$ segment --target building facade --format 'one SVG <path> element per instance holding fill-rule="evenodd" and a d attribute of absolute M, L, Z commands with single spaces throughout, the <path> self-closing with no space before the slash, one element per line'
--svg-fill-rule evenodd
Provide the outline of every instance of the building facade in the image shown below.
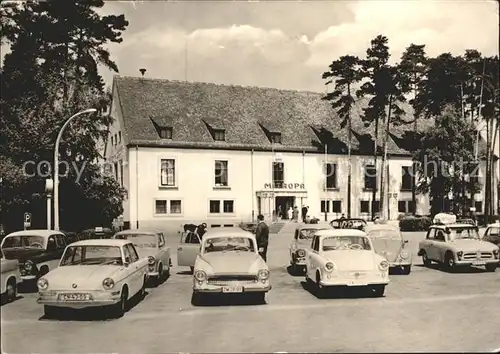
<path fill-rule="evenodd" d="M 367 133 L 359 122 L 353 123 L 352 154 L 349 162 L 345 143 L 346 133 L 342 133 L 326 102 L 318 94 L 276 90 L 134 78 L 115 77 L 111 113 L 115 121 L 109 129 L 110 137 L 105 154 L 107 163 L 115 177 L 128 192 L 124 205 L 123 219 L 126 227 L 139 228 L 179 229 L 183 224 L 206 222 L 210 225 L 232 225 L 253 220 L 262 213 L 269 221 L 281 210 L 284 218 L 289 207 L 309 207 L 308 215 L 331 220 L 348 213 L 347 185 L 349 166 L 351 166 L 351 216 L 369 218 L 371 214 L 372 188 L 380 188 L 381 156 L 377 160 L 377 170 L 373 170 L 373 141 L 366 143 Z M 411 153 L 402 147 L 404 131 L 391 137 L 384 185 L 388 196 L 384 204 L 384 210 L 380 210 L 378 192 L 374 210 L 391 219 L 396 219 L 400 213 L 429 214 L 429 201 L 426 195 L 416 195 L 416 203 L 411 202 L 413 185 Z M 476 193 L 474 204 L 479 213 L 482 208 L 482 193 Z M 273 113 L 262 111 L 262 107 L 270 104 Z"/>

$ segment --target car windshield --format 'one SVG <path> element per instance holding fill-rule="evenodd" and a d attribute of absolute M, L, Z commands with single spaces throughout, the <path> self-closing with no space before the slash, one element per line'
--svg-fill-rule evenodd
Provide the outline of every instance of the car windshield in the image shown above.
<path fill-rule="evenodd" d="M 24 235 L 20 236 L 11 236 L 6 238 L 3 243 L 2 248 L 34 248 L 43 249 L 45 241 L 42 236 L 32 235 Z"/>
<path fill-rule="evenodd" d="M 325 229 L 301 229 L 299 233 L 299 239 L 303 240 L 306 239 L 312 239 L 316 233 L 320 230 L 327 230 Z"/>
<path fill-rule="evenodd" d="M 460 239 L 480 239 L 478 232 L 475 228 L 450 228 L 449 231 L 448 237 L 450 241 Z"/>
<path fill-rule="evenodd" d="M 369 236 L 373 238 L 379 239 L 400 240 L 401 240 L 401 235 L 398 231 L 391 229 L 382 229 L 380 230 L 373 230 L 368 232 Z"/>
<path fill-rule="evenodd" d="M 117 246 L 96 246 L 90 245 L 88 246 L 71 246 L 66 249 L 61 261 L 61 266 L 80 265 L 123 265 L 122 260 L 121 248 Z"/>
<path fill-rule="evenodd" d="M 207 239 L 204 243 L 204 253 L 216 252 L 237 251 L 244 251 L 255 252 L 253 240 L 247 237 L 219 237 L 211 238 Z"/>
<path fill-rule="evenodd" d="M 117 239 L 126 239 L 131 241 L 134 245 L 135 246 L 139 248 L 156 248 L 157 246 L 157 236 L 154 234 L 121 234 L 116 236 Z"/>
<path fill-rule="evenodd" d="M 327 237 L 323 239 L 323 243 L 322 247 L 323 251 L 344 250 L 371 250 L 370 244 L 367 238 L 363 236 L 336 236 L 334 237 Z"/>

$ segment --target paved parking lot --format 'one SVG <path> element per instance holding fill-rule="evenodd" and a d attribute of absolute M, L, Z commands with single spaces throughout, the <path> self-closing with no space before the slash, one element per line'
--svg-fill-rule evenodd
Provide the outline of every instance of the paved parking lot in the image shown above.
<path fill-rule="evenodd" d="M 36 294 L 29 293 L 12 303 L 2 306 L 2 350 L 8 353 L 33 353 L 118 352 L 122 353 L 167 352 L 342 352 L 457 351 L 466 352 L 491 351 L 500 346 L 500 269 L 495 273 L 487 273 L 478 268 L 465 273 L 449 274 L 437 268 L 424 268 L 416 255 L 418 242 L 424 233 L 405 233 L 414 256 L 414 265 L 410 275 L 392 275 L 384 298 L 365 298 L 352 293 L 325 299 L 317 299 L 304 284 L 304 277 L 294 277 L 288 274 L 288 246 L 292 234 L 272 235 L 268 255 L 273 287 L 267 298 L 267 305 L 221 303 L 217 306 L 193 307 L 190 303 L 192 278 L 184 268 L 173 268 L 171 277 L 162 285 L 149 289 L 146 297 L 127 312 L 123 318 L 116 320 L 102 320 L 97 315 L 85 313 L 69 319 L 47 320 L 42 318 L 42 307 L 36 303 Z M 169 239 L 175 253 L 176 236 Z"/>

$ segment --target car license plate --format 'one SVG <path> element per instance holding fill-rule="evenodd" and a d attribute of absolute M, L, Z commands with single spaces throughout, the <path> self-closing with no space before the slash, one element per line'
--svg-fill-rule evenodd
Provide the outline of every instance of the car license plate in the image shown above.
<path fill-rule="evenodd" d="M 61 294 L 60 296 L 60 300 L 65 301 L 82 301 L 89 300 L 89 296 L 88 294 L 80 293 L 70 293 L 66 294 Z"/>
<path fill-rule="evenodd" d="M 367 284 L 365 282 L 358 280 L 349 280 L 347 284 L 349 286 L 366 286 Z"/>
<path fill-rule="evenodd" d="M 243 292 L 243 287 L 241 286 L 224 286 L 222 290 L 224 294 L 225 293 L 239 293 Z"/>
<path fill-rule="evenodd" d="M 480 266 L 485 265 L 485 262 L 483 261 L 475 261 L 471 264 L 475 266 Z"/>

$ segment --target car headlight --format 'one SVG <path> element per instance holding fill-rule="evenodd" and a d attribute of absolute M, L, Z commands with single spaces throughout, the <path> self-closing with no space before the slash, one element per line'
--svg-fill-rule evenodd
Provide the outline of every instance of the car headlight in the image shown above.
<path fill-rule="evenodd" d="M 109 290 L 113 288 L 115 284 L 115 282 L 110 278 L 105 278 L 102 283 L 104 289 Z"/>
<path fill-rule="evenodd" d="M 28 272 L 31 272 L 32 271 L 34 267 L 34 263 L 32 261 L 28 260 L 29 261 L 26 261 L 24 265 L 24 269 Z"/>
<path fill-rule="evenodd" d="M 148 259 L 148 264 L 150 265 L 154 265 L 155 263 L 155 258 L 153 256 L 149 256 Z"/>
<path fill-rule="evenodd" d="M 495 258 L 499 258 L 499 253 L 500 253 L 499 249 L 497 249 L 493 251 L 493 254 Z"/>
<path fill-rule="evenodd" d="M 457 254 L 458 259 L 460 260 L 461 259 L 463 255 L 463 251 L 458 251 Z"/>
<path fill-rule="evenodd" d="M 384 260 L 382 261 L 381 261 L 379 265 L 379 269 L 382 271 L 386 271 L 389 267 L 389 263 L 385 260 Z"/>
<path fill-rule="evenodd" d="M 325 265 L 325 269 L 329 272 L 332 272 L 333 271 L 335 267 L 333 263 L 331 262 L 327 262 Z"/>
<path fill-rule="evenodd" d="M 47 279 L 42 277 L 43 278 L 38 279 L 37 284 L 39 290 L 45 290 L 47 289 L 49 284 Z"/>
<path fill-rule="evenodd" d="M 262 269 L 260 270 L 259 270 L 258 274 L 258 278 L 261 280 L 267 280 L 269 278 L 270 272 L 266 269 Z"/>
<path fill-rule="evenodd" d="M 298 257 L 305 257 L 306 253 L 305 250 L 301 249 L 300 249 L 296 251 Z"/>
<path fill-rule="evenodd" d="M 195 270 L 194 276 L 196 280 L 201 282 L 205 280 L 206 280 L 207 276 L 205 272 L 201 270 L 197 270 L 196 272 Z"/>
<path fill-rule="evenodd" d="M 403 259 L 407 259 L 409 256 L 408 252 L 404 251 L 402 253 L 401 251 L 400 257 Z"/>

